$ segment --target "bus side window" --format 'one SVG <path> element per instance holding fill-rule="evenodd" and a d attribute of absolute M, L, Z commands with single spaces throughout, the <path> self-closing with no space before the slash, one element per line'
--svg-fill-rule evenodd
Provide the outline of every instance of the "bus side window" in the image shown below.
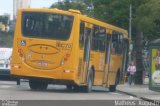
<path fill-rule="evenodd" d="M 105 28 L 95 25 L 94 25 L 93 29 L 92 38 L 92 50 L 104 52 L 105 50 L 105 44 L 106 30 Z"/>
<path fill-rule="evenodd" d="M 118 33 L 114 32 L 113 32 L 112 36 L 112 40 L 111 51 L 112 54 L 117 54 L 117 50 L 118 38 Z"/>
<path fill-rule="evenodd" d="M 106 40 L 105 42 L 106 38 L 106 29 L 101 27 L 100 27 L 98 35 L 99 41 L 99 51 L 104 52 L 105 50 L 105 44 Z"/>
<path fill-rule="evenodd" d="M 118 49 L 119 47 L 118 54 L 122 54 L 123 50 L 123 34 L 119 34 L 119 43 L 118 44 L 119 46 Z"/>
<path fill-rule="evenodd" d="M 114 31 L 112 37 L 112 47 L 111 51 L 112 49 L 112 54 L 122 54 L 122 51 L 123 47 L 122 49 L 123 43 L 123 35 L 120 33 Z"/>
<path fill-rule="evenodd" d="M 85 26 L 84 22 L 81 22 L 80 25 L 80 33 L 79 44 L 81 49 L 85 48 L 84 47 L 84 38 Z"/>
<path fill-rule="evenodd" d="M 92 49 L 93 50 L 97 51 L 98 49 L 99 42 L 98 41 L 98 35 L 97 37 L 98 33 L 98 29 L 99 30 L 98 26 L 95 25 L 93 28 L 92 39 L 92 47 L 91 45 Z"/>

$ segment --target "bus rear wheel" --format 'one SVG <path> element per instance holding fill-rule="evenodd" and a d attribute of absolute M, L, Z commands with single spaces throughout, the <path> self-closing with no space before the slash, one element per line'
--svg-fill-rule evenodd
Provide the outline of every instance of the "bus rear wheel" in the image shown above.
<path fill-rule="evenodd" d="M 110 85 L 109 90 L 111 92 L 115 92 L 116 90 L 116 85 Z"/>
<path fill-rule="evenodd" d="M 48 86 L 48 83 L 44 82 L 45 81 L 33 80 L 29 80 L 29 85 L 32 91 L 33 90 L 46 90 Z"/>

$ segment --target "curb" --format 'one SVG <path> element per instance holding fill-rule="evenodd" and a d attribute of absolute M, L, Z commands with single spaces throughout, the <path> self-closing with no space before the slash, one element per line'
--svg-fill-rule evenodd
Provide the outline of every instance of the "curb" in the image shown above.
<path fill-rule="evenodd" d="M 139 98 L 137 95 L 127 92 L 126 92 L 119 90 L 115 90 L 117 91 L 131 96 Z"/>
<path fill-rule="evenodd" d="M 154 103 L 156 102 L 156 100 L 149 99 L 144 97 L 138 96 L 132 93 L 127 92 L 119 90 L 116 91 L 132 96 L 135 97 L 139 99 L 143 99 L 142 100 Z M 157 101 L 158 106 L 159 104 L 160 106 L 160 101 Z"/>

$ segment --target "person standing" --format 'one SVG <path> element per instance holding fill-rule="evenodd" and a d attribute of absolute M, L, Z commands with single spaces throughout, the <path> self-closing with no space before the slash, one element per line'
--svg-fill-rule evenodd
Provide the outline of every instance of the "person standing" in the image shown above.
<path fill-rule="evenodd" d="M 128 79 L 129 85 L 130 85 L 135 82 L 135 79 L 136 67 L 134 63 L 135 62 L 131 62 L 131 63 L 128 67 L 127 71 L 129 74 L 129 78 Z"/>

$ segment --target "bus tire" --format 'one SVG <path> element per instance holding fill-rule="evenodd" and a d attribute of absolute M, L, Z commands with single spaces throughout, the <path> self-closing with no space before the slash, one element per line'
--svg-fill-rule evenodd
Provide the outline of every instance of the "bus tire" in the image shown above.
<path fill-rule="evenodd" d="M 115 92 L 116 90 L 116 85 L 110 85 L 109 88 L 110 93 L 111 92 Z"/>
<path fill-rule="evenodd" d="M 37 84 L 35 80 L 29 80 L 29 85 L 31 90 L 37 90 L 38 88 Z"/>
<path fill-rule="evenodd" d="M 87 84 L 84 88 L 84 91 L 88 93 L 90 93 L 92 90 L 93 83 L 94 79 L 93 70 L 91 69 L 87 77 Z"/>
<path fill-rule="evenodd" d="M 42 90 L 46 90 L 48 86 L 48 84 L 44 82 L 40 83 L 39 89 Z"/>
<path fill-rule="evenodd" d="M 73 86 L 71 85 L 66 85 L 66 87 L 68 90 L 72 90 L 73 88 Z"/>
<path fill-rule="evenodd" d="M 33 90 L 46 90 L 48 86 L 48 83 L 42 81 L 34 80 L 29 80 L 29 85 L 32 91 Z"/>

